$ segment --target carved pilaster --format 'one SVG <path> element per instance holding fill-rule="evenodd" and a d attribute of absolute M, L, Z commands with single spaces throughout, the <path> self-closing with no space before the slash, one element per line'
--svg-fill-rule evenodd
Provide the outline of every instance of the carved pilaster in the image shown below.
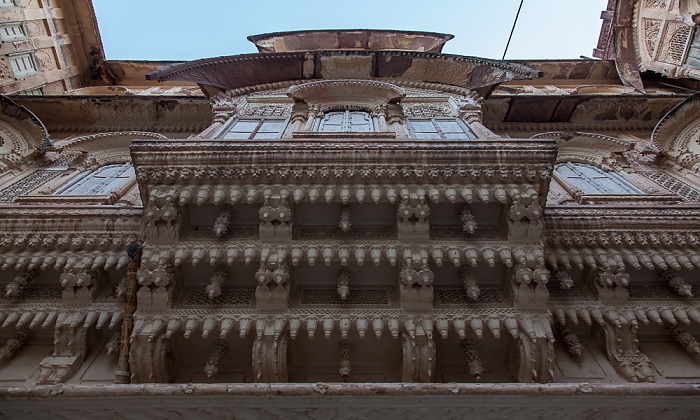
<path fill-rule="evenodd" d="M 527 263 L 521 263 L 511 268 L 511 276 L 510 289 L 513 300 L 516 307 L 527 308 L 529 307 L 534 308 L 546 306 L 549 300 L 549 292 L 546 286 L 549 280 L 550 272 L 541 265 L 530 268 Z"/>
<path fill-rule="evenodd" d="M 615 302 L 613 301 L 625 302 L 629 300 L 629 293 L 627 289 L 630 278 L 629 274 L 624 272 L 619 272 L 615 273 L 611 271 L 603 270 L 592 272 L 590 279 L 591 289 L 596 293 L 599 300 L 607 302 Z"/>
<path fill-rule="evenodd" d="M 175 282 L 174 269 L 170 263 L 166 262 L 162 264 L 155 259 L 143 263 L 137 275 L 139 287 L 137 294 L 138 306 L 141 308 L 167 308 L 171 306 L 174 301 L 177 290 L 177 283 Z"/>
<path fill-rule="evenodd" d="M 399 282 L 401 306 L 406 309 L 415 310 L 424 310 L 433 308 L 434 289 L 433 288 L 434 274 L 426 263 L 419 260 L 414 262 L 410 260 L 402 264 L 399 274 Z"/>
<path fill-rule="evenodd" d="M 264 199 L 264 204 L 259 211 L 259 215 L 261 222 L 259 230 L 261 240 L 291 240 L 292 234 L 292 212 L 286 197 L 282 198 L 278 196 Z"/>
<path fill-rule="evenodd" d="M 289 295 L 289 287 L 290 271 L 289 266 L 286 261 L 279 262 L 271 258 L 266 263 L 262 263 L 256 274 L 257 285 L 255 295 L 256 307 L 264 309 L 281 309 L 286 308 Z"/>
<path fill-rule="evenodd" d="M 404 240 L 429 240 L 429 232 L 430 228 L 428 218 L 430 214 L 430 209 L 425 200 L 425 196 L 412 193 L 404 196 L 398 206 L 397 225 L 397 231 L 399 239 Z"/>

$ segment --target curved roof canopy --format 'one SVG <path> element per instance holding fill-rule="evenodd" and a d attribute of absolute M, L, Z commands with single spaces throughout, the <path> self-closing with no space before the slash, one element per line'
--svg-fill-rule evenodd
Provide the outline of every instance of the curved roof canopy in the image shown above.
<path fill-rule="evenodd" d="M 453 35 L 440 33 L 408 31 L 356 29 L 357 30 L 312 30 L 269 33 L 249 36 L 248 40 L 255 44 L 259 52 L 290 52 L 320 50 L 395 50 L 440 53 L 445 43 L 453 38 Z"/>

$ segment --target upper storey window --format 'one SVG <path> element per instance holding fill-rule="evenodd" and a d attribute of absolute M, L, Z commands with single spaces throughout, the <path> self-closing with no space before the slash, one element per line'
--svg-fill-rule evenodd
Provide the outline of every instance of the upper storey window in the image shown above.
<path fill-rule="evenodd" d="M 62 196 L 100 196 L 109 195 L 113 191 L 123 186 L 130 180 L 136 177 L 132 163 L 125 163 L 123 164 L 116 164 L 106 165 L 91 171 L 87 171 L 53 193 L 53 195 Z"/>
<path fill-rule="evenodd" d="M 287 123 L 287 118 L 234 118 L 223 130 L 220 138 L 227 140 L 250 139 L 280 139 Z"/>
<path fill-rule="evenodd" d="M 410 132 L 412 137 L 417 139 L 436 140 L 456 140 L 473 139 L 477 137 L 474 134 L 463 122 L 456 118 L 411 118 L 406 120 Z"/>
<path fill-rule="evenodd" d="M 566 162 L 556 166 L 556 172 L 579 190 L 585 194 L 612 195 L 639 195 L 645 193 L 623 177 L 613 172 L 606 172 L 596 167 L 590 165 L 579 163 Z"/>
<path fill-rule="evenodd" d="M 372 132 L 376 131 L 373 119 L 369 112 L 363 111 L 356 111 L 346 110 L 344 111 L 333 111 L 325 113 L 324 117 L 320 122 L 318 131 L 323 132 Z"/>

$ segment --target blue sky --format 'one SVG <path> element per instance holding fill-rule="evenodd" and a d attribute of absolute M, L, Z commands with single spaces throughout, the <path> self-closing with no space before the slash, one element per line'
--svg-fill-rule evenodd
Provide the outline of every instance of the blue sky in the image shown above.
<path fill-rule="evenodd" d="M 353 0 L 349 1 L 317 0 L 289 1 L 280 0 L 252 1 L 230 0 L 93 0 L 107 58 L 111 60 L 166 60 L 181 61 L 202 58 L 256 52 L 254 45 L 246 40 L 247 35 L 290 30 L 347 28 L 398 29 L 450 33 L 456 37 L 447 43 L 443 52 L 448 53 L 501 59 L 520 0 Z M 605 9 L 607 0 L 525 0 L 506 59 L 548 59 L 589 57 L 596 45 L 601 25 L 600 12 Z"/>

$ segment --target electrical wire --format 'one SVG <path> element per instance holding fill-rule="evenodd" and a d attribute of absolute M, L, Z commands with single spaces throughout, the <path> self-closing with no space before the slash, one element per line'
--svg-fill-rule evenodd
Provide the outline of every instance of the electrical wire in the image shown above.
<path fill-rule="evenodd" d="M 520 3 L 519 7 L 517 11 L 515 19 L 508 39 L 502 58 L 502 60 L 504 60 L 511 41 L 518 19 L 524 0 L 521 0 Z"/>

